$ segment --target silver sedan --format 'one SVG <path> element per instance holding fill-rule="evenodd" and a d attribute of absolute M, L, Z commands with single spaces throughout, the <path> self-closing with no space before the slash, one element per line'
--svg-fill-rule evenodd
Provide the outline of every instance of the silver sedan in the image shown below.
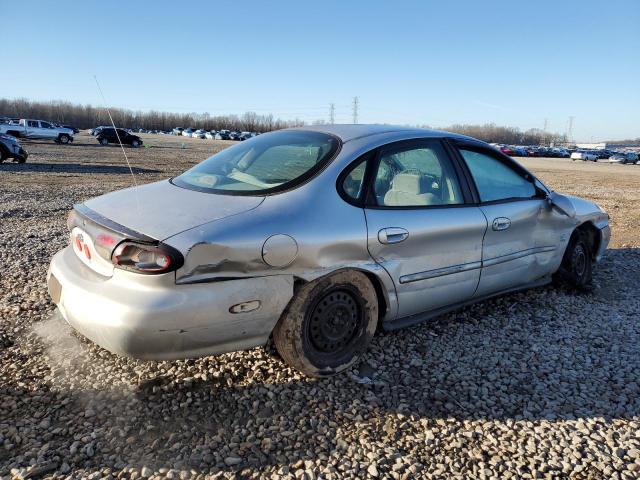
<path fill-rule="evenodd" d="M 271 336 L 284 361 L 310 376 L 330 375 L 348 368 L 366 348 L 378 327 L 391 330 L 421 322 L 468 304 L 513 291 L 544 285 L 556 278 L 580 289 L 591 281 L 592 269 L 607 247 L 610 237 L 608 215 L 593 202 L 555 193 L 515 161 L 480 140 L 444 132 L 377 125 L 329 125 L 284 130 L 261 135 L 224 150 L 174 178 L 107 194 L 75 206 L 68 218 L 71 244 L 53 257 L 48 275 L 49 292 L 65 319 L 80 333 L 112 352 L 144 359 L 173 359 L 210 355 L 264 345 Z"/>

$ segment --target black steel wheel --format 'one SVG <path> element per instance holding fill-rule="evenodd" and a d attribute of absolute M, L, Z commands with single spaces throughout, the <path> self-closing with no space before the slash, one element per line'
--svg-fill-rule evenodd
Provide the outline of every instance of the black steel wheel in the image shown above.
<path fill-rule="evenodd" d="M 321 377 L 336 374 L 350 367 L 366 349 L 375 332 L 378 321 L 378 303 L 375 289 L 365 274 L 357 271 L 343 270 L 304 285 L 293 298 L 273 330 L 274 343 L 281 357 L 290 365 L 308 376 Z"/>
<path fill-rule="evenodd" d="M 309 316 L 307 334 L 312 345 L 319 353 L 328 354 L 333 354 L 339 350 L 351 347 L 352 343 L 364 320 L 363 314 L 359 299 L 354 293 L 345 288 L 330 291 L 318 300 L 311 310 Z"/>

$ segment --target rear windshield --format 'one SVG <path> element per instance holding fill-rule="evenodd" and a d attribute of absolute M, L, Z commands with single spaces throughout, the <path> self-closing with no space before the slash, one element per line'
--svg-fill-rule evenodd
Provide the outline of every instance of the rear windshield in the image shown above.
<path fill-rule="evenodd" d="M 248 194 L 274 192 L 292 187 L 315 174 L 334 156 L 340 145 L 339 140 L 333 136 L 318 132 L 292 130 L 275 132 L 251 138 L 216 154 L 172 180 L 174 184 L 186 188 L 210 192 Z"/>

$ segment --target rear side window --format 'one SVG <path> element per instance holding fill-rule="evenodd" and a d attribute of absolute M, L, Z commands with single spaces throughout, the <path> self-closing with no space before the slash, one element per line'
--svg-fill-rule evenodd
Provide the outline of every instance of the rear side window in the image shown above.
<path fill-rule="evenodd" d="M 464 159 L 471 173 L 476 185 L 480 198 L 481 202 L 488 202 L 511 199 L 524 199 L 531 198 L 536 196 L 536 191 L 534 185 L 511 168 L 497 159 L 487 154 L 469 150 L 460 149 L 460 152 Z"/>

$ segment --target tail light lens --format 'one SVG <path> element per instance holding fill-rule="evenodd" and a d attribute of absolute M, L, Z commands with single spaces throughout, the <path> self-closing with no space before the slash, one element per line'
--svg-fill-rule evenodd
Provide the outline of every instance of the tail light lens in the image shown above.
<path fill-rule="evenodd" d="M 164 273 L 175 270 L 181 266 L 183 262 L 183 257 L 178 251 L 165 245 L 158 246 L 141 244 L 132 242 L 123 242 L 116 247 L 111 258 L 112 262 L 115 266 L 123 269 L 140 273 L 151 274 L 155 274 Z"/>

